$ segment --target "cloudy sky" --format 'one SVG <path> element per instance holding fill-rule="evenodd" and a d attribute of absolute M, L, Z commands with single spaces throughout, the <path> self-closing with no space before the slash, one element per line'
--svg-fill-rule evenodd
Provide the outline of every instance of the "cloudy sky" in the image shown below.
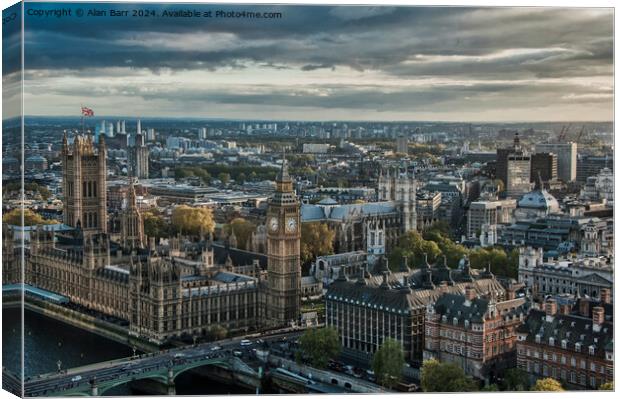
<path fill-rule="evenodd" d="M 281 19 L 81 17 L 46 18 L 26 15 L 25 35 L 25 102 L 27 115 L 77 115 L 81 103 L 92 107 L 97 115 L 197 117 L 251 119 L 358 120 L 532 121 L 609 120 L 613 118 L 613 14 L 611 9 L 365 7 L 287 6 L 134 5 L 109 4 L 96 6 L 99 10 L 146 9 L 157 11 L 187 9 L 281 12 Z M 19 69 L 5 62 L 3 81 L 10 86 Z M 62 7 L 57 3 L 51 5 L 31 3 L 25 6 L 36 11 Z M 64 8 L 88 10 L 94 5 L 71 3 Z"/>

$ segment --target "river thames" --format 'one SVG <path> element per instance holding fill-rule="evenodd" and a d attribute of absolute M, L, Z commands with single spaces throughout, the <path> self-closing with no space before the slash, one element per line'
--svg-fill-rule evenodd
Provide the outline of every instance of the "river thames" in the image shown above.
<path fill-rule="evenodd" d="M 25 373 L 26 377 L 56 371 L 59 360 L 63 369 L 114 359 L 131 356 L 133 351 L 129 346 L 123 344 L 75 327 L 32 311 L 26 310 L 24 323 Z M 3 365 L 19 375 L 21 334 L 20 327 L 20 308 L 3 308 L 3 350 Z M 238 386 L 228 385 L 198 377 L 189 372 L 178 377 L 176 384 L 176 391 L 178 395 L 233 394 L 250 394 L 255 392 Z M 109 390 L 106 395 L 132 395 L 144 393 L 132 391 L 130 387 L 125 385 Z"/>

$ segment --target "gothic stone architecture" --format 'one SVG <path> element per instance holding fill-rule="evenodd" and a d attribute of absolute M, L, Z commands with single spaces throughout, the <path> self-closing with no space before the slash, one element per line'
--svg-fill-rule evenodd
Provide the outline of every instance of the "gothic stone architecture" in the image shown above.
<path fill-rule="evenodd" d="M 66 296 L 73 303 L 128 322 L 130 333 L 160 344 L 174 337 L 206 334 L 217 325 L 233 333 L 285 325 L 298 320 L 301 277 L 299 257 L 299 209 L 285 161 L 277 179 L 277 188 L 268 210 L 270 229 L 268 234 L 267 271 L 261 269 L 259 259 L 246 259 L 245 263 L 234 265 L 229 255 L 221 264 L 215 264 L 215 246 L 206 237 L 170 237 L 166 242 L 158 244 L 151 238 L 146 246 L 141 214 L 135 205 L 134 181 L 130 181 L 126 206 L 122 213 L 120 242 L 111 241 L 106 231 L 105 189 L 106 185 L 105 158 L 105 143 L 101 136 L 97 152 L 89 137 L 77 136 L 70 151 L 66 137 L 63 146 L 65 202 L 65 222 L 73 228 L 60 233 L 38 227 L 31 232 L 30 244 L 23 248 L 26 254 L 25 283 Z M 21 249 L 16 230 L 5 225 L 3 249 L 14 256 L 5 257 L 14 264 L 3 275 L 3 283 L 21 282 L 17 255 Z"/>
<path fill-rule="evenodd" d="M 395 246 L 400 236 L 405 232 L 416 228 L 416 180 L 410 171 L 404 170 L 390 170 L 380 175 L 378 183 L 378 201 L 359 204 L 339 204 L 331 198 L 327 198 L 316 204 L 303 204 L 301 210 L 301 221 L 305 223 L 310 222 L 325 222 L 335 233 L 334 250 L 336 254 L 361 250 L 371 252 L 377 252 L 368 247 L 371 242 L 388 250 Z"/>

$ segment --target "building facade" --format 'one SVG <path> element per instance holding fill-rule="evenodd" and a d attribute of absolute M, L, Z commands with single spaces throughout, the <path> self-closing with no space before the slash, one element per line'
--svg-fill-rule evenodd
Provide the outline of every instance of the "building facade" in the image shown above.
<path fill-rule="evenodd" d="M 535 149 L 535 153 L 553 153 L 557 155 L 557 171 L 559 179 L 565 182 L 571 182 L 576 180 L 577 176 L 577 143 L 571 142 L 565 143 L 544 143 L 536 144 Z"/>
<path fill-rule="evenodd" d="M 464 294 L 444 294 L 433 304 L 429 304 L 426 313 L 424 359 L 436 359 L 442 362 L 456 363 L 469 375 L 482 380 L 487 380 L 496 376 L 504 369 L 513 367 L 516 361 L 517 328 L 525 321 L 529 308 L 524 297 L 497 302 L 492 298 L 479 297 L 473 286 L 467 286 Z"/>
<path fill-rule="evenodd" d="M 570 389 L 596 389 L 605 382 L 613 382 L 613 307 L 609 303 L 591 307 L 587 302 L 579 304 L 580 310 L 576 313 L 563 313 L 558 310 L 557 302 L 551 298 L 544 303 L 544 310 L 532 310 L 518 331 L 517 352 L 517 367 L 526 372 L 533 384 L 537 379 L 554 378 Z"/>

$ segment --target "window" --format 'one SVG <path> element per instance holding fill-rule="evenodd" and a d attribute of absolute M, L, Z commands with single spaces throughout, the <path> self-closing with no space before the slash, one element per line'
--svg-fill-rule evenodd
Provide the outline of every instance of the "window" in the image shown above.
<path fill-rule="evenodd" d="M 571 357 L 571 361 L 570 363 L 572 367 L 576 367 L 576 359 L 573 357 Z"/>
<path fill-rule="evenodd" d="M 580 352 L 581 350 L 581 343 L 575 343 L 575 351 Z"/>
<path fill-rule="evenodd" d="M 595 353 L 595 347 L 594 345 L 590 345 L 589 348 L 589 353 L 590 355 L 594 355 Z"/>
<path fill-rule="evenodd" d="M 582 369 L 586 369 L 586 361 L 582 359 L 581 361 L 580 359 L 580 368 Z"/>

